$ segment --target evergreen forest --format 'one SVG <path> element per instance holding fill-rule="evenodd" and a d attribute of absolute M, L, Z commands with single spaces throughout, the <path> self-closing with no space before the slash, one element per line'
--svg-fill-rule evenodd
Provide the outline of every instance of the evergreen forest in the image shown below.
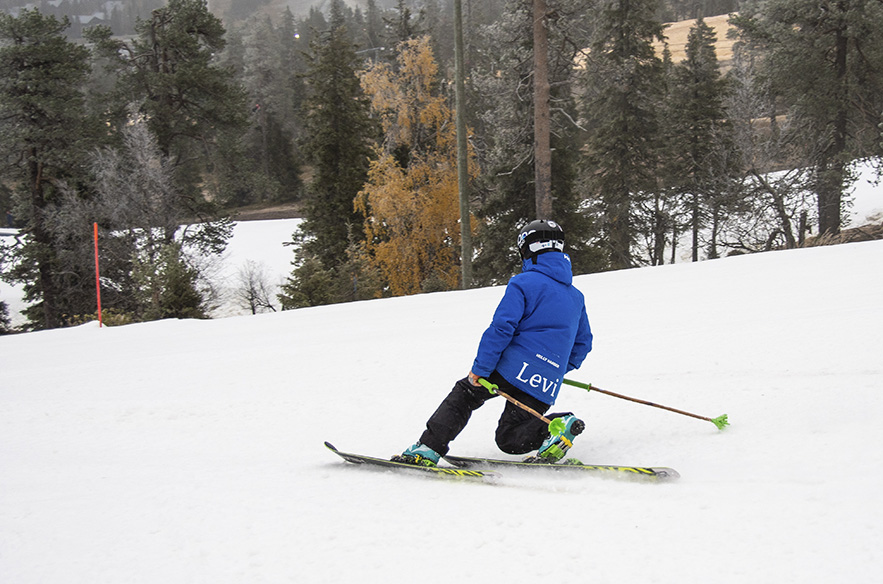
<path fill-rule="evenodd" d="M 14 329 L 0 297 L 0 333 L 70 326 L 96 318 L 94 246 L 100 247 L 103 319 L 110 324 L 170 318 L 207 318 L 215 298 L 203 259 L 224 250 L 237 209 L 292 205 L 304 220 L 292 239 L 292 272 L 276 299 L 283 309 L 504 283 L 521 267 L 514 244 L 517 230 L 533 218 L 552 218 L 564 227 L 575 274 L 665 264 L 687 251 L 693 261 L 835 241 L 844 223 L 856 160 L 879 161 L 883 147 L 883 3 L 871 0 L 703 0 L 409 0 L 318 3 L 298 14 L 276 1 L 232 2 L 216 15 L 206 0 L 52 1 L 24 4 L 0 1 L 0 202 L 19 235 L 0 238 L 2 278 L 25 289 L 27 325 Z M 693 19 L 683 47 L 669 45 L 665 22 Z M 730 50 L 719 55 L 720 31 L 705 20 L 728 14 Z"/>

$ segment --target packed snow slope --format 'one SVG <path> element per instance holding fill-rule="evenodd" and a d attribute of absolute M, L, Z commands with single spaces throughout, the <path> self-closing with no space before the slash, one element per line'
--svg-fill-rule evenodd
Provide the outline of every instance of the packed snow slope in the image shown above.
<path fill-rule="evenodd" d="M 555 410 L 576 411 L 588 424 L 571 453 L 587 462 L 674 466 L 683 476 L 674 483 L 637 483 L 590 475 L 564 476 L 541 470 L 509 471 L 494 485 L 375 471 L 345 463 L 324 448 L 325 439 L 344 449 L 388 457 L 416 440 L 428 415 L 471 364 L 478 340 L 503 292 L 503 287 L 433 294 L 206 321 L 164 321 L 110 328 L 95 325 L 0 337 L 0 579 L 4 584 L 375 582 L 506 582 L 815 583 L 879 581 L 883 517 L 883 424 L 883 364 L 879 339 L 883 327 L 883 240 L 580 276 L 575 283 L 585 294 L 596 347 L 572 379 L 711 417 L 728 413 L 732 426 L 720 432 L 711 423 L 565 386 Z M 452 447 L 457 454 L 496 456 L 493 433 L 503 400 L 486 403 Z"/>

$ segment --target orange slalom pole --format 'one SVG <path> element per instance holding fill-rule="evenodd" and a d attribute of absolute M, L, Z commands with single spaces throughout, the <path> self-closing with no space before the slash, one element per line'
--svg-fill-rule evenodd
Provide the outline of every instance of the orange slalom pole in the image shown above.
<path fill-rule="evenodd" d="M 93 223 L 94 229 L 94 239 L 95 261 L 96 287 L 97 305 L 97 309 L 99 324 L 100 328 L 102 325 L 102 312 L 101 308 L 100 285 L 99 267 L 98 244 L 98 227 L 97 222 Z"/>

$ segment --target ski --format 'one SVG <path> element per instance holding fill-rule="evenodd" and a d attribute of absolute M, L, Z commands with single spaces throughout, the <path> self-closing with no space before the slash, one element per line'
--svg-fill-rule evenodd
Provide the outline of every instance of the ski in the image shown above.
<path fill-rule="evenodd" d="M 679 473 L 673 468 L 614 465 L 593 465 L 583 464 L 573 459 L 567 459 L 558 463 L 506 460 L 475 457 L 465 457 L 448 455 L 443 458 L 456 467 L 466 469 L 476 466 L 501 466 L 523 468 L 540 468 L 553 469 L 557 471 L 574 472 L 580 471 L 605 473 L 625 478 L 635 478 L 657 480 L 672 480 L 680 477 Z"/>
<path fill-rule="evenodd" d="M 458 467 L 433 467 L 421 466 L 374 457 L 340 451 L 330 443 L 326 441 L 325 446 L 346 461 L 355 464 L 363 464 L 395 470 L 407 471 L 439 477 L 493 482 L 499 478 L 499 473 L 483 469 L 470 469 Z"/>

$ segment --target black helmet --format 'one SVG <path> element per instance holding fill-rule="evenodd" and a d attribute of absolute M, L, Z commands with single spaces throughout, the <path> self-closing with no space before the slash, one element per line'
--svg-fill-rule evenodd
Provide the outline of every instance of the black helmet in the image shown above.
<path fill-rule="evenodd" d="M 531 259 L 542 253 L 553 251 L 563 252 L 565 239 L 563 229 L 556 222 L 549 220 L 534 220 L 521 229 L 518 236 L 517 243 L 522 259 Z"/>

